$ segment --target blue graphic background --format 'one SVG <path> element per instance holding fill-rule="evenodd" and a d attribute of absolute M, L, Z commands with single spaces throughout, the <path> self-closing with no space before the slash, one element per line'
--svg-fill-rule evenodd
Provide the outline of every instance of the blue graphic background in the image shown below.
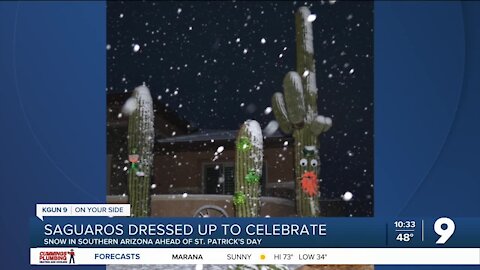
<path fill-rule="evenodd" d="M 0 202 L 3 208 L 0 218 L 0 255 L 3 269 L 29 269 L 29 217 L 33 216 L 35 203 L 100 203 L 104 201 L 105 189 L 105 44 L 105 2 L 71 3 L 0 2 L 0 67 L 1 177 Z M 375 217 L 427 216 L 480 217 L 480 176 L 478 158 L 480 151 L 479 103 L 480 99 L 480 3 L 476 2 L 382 2 L 375 3 Z M 478 266 L 404 266 L 392 267 L 380 266 L 375 269 L 478 269 Z M 103 269 L 106 267 L 78 267 L 78 269 Z M 56 266 L 55 269 L 70 269 Z"/>
<path fill-rule="evenodd" d="M 469 217 L 480 216 L 480 173 L 478 169 L 478 155 L 480 148 L 480 128 L 478 124 L 480 93 L 480 79 L 478 72 L 480 65 L 480 30 L 477 26 L 480 22 L 480 2 L 430 2 L 417 3 L 377 2 L 375 6 L 375 201 L 375 216 L 387 216 L 444 215 Z"/>
<path fill-rule="evenodd" d="M 0 201 L 2 212 L 0 216 L 0 251 L 1 269 L 32 269 L 29 265 L 29 217 L 35 214 L 35 203 L 57 202 L 62 203 L 105 203 L 106 185 L 105 181 L 106 171 L 105 115 L 106 55 L 106 25 L 105 2 L 74 3 L 54 2 L 45 3 L 25 2 L 0 2 L 0 121 L 1 125 L 0 156 L 1 176 Z M 53 267 L 57 269 L 71 269 L 71 267 Z M 106 269 L 96 266 L 87 269 Z"/>

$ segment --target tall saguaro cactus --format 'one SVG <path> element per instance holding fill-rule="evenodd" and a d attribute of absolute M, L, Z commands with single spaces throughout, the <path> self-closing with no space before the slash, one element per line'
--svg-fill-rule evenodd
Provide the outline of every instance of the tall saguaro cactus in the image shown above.
<path fill-rule="evenodd" d="M 301 216 L 319 216 L 319 190 L 317 177 L 320 165 L 318 151 L 319 145 L 318 136 L 329 129 L 332 123 L 330 118 L 318 115 L 317 108 L 318 89 L 316 85 L 315 64 L 313 44 L 313 36 L 310 10 L 306 7 L 302 7 L 295 13 L 297 65 L 296 71 L 290 71 L 285 77 L 283 82 L 284 94 L 278 92 L 273 95 L 272 100 L 273 111 L 282 131 L 288 134 L 292 133 L 295 141 L 294 150 L 295 159 L 296 197 L 297 214 Z"/>
<path fill-rule="evenodd" d="M 149 89 L 144 86 L 140 86 L 135 89 L 131 98 L 124 105 L 129 107 L 130 113 L 128 127 L 128 142 L 129 160 L 132 164 L 128 174 L 128 178 L 129 202 L 131 206 L 131 215 L 137 217 L 149 215 L 150 203 L 150 195 L 151 177 L 153 158 L 154 124 L 153 105 Z"/>
<path fill-rule="evenodd" d="M 234 201 L 235 212 L 237 217 L 257 217 L 260 213 L 260 180 L 262 175 L 263 155 L 263 138 L 262 131 L 258 122 L 254 120 L 247 120 L 240 128 L 236 141 L 235 179 L 234 187 L 235 187 Z"/>

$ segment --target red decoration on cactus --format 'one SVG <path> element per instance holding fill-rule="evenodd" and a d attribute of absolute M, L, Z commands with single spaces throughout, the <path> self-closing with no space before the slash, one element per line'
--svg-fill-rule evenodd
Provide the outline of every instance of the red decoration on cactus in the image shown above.
<path fill-rule="evenodd" d="M 304 173 L 302 177 L 301 184 L 304 193 L 305 193 L 309 196 L 316 196 L 318 192 L 318 188 L 317 177 L 315 173 L 310 171 L 308 171 Z"/>
<path fill-rule="evenodd" d="M 137 154 L 130 154 L 128 158 L 131 163 L 137 163 L 139 160 L 139 155 Z"/>

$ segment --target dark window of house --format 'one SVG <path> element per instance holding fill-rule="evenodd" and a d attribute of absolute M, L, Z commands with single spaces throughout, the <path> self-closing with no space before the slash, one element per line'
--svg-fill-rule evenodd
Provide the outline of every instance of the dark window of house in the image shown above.
<path fill-rule="evenodd" d="M 207 165 L 209 166 L 205 166 L 204 175 L 205 173 L 205 193 L 208 194 L 223 194 L 223 186 L 219 184 L 221 175 L 221 170 L 217 167 L 219 166 L 211 165 Z"/>
<path fill-rule="evenodd" d="M 234 170 L 234 166 L 224 166 L 224 178 L 225 176 L 224 188 L 225 194 L 233 195 L 234 193 L 234 174 L 235 174 Z"/>

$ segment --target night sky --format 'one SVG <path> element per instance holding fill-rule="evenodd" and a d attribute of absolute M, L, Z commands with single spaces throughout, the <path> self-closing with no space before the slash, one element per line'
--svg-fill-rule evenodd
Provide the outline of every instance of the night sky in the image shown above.
<path fill-rule="evenodd" d="M 321 136 L 321 178 L 329 180 L 322 183 L 322 197 L 338 199 L 346 191 L 352 192 L 356 201 L 361 201 L 364 206 L 350 209 L 353 216 L 371 215 L 373 196 L 373 3 L 364 1 L 349 2 L 333 1 L 299 2 L 220 2 L 108 2 L 108 33 L 107 37 L 108 85 L 107 93 L 130 91 L 135 87 L 144 83 L 150 88 L 153 98 L 161 100 L 173 111 L 199 129 L 237 129 L 245 119 L 255 119 L 264 127 L 274 118 L 273 113 L 265 114 L 273 92 L 282 91 L 282 80 L 287 72 L 295 69 L 295 34 L 294 11 L 301 6 L 308 6 L 317 19 L 313 22 L 319 113 L 333 118 L 333 128 Z"/>

